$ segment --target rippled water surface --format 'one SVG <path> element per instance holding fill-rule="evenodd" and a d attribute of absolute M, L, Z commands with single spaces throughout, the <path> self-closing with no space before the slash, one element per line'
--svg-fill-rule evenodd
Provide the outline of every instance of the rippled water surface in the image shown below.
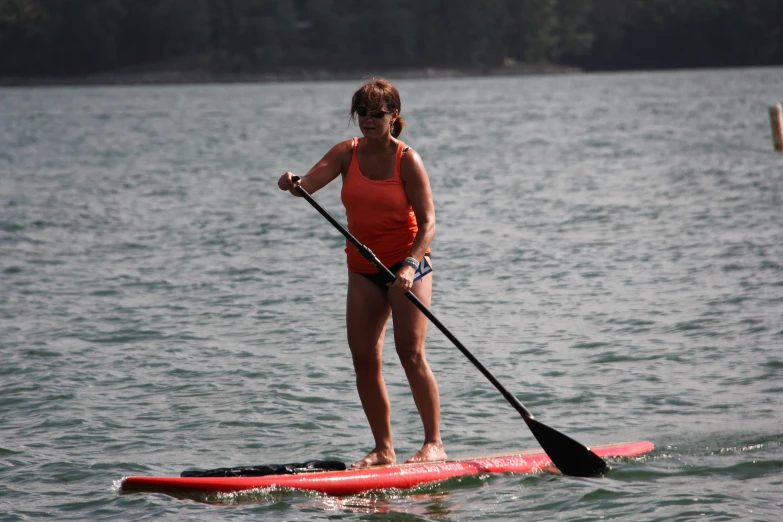
<path fill-rule="evenodd" d="M 434 313 L 540 420 L 588 445 L 650 439 L 657 448 L 644 458 L 614 460 L 610 476 L 584 480 L 552 474 L 480 476 L 414 489 L 340 498 L 290 491 L 266 491 L 192 502 L 161 495 L 119 495 L 115 483 L 124 476 L 177 474 L 184 469 L 298 461 L 324 457 L 353 461 L 369 450 L 371 438 L 356 394 L 344 330 L 345 269 L 342 237 L 304 201 L 278 191 L 274 182 L 285 169 L 304 174 L 335 142 L 359 133 L 345 118 L 350 97 L 358 82 L 289 84 L 1 89 L 0 98 L 0 520 L 122 520 L 601 520 L 781 520 L 783 511 L 783 155 L 773 152 L 766 107 L 780 100 L 780 69 L 445 80 L 399 81 L 408 128 L 402 137 L 423 157 L 434 191 L 439 230 L 434 243 Z M 452 457 L 536 447 L 537 443 L 514 410 L 449 341 L 433 327 L 427 353 L 441 389 L 444 442 Z M 419 448 L 423 431 L 389 335 L 385 357 L 397 451 L 402 459 Z M 342 220 L 338 181 L 315 197 Z"/>

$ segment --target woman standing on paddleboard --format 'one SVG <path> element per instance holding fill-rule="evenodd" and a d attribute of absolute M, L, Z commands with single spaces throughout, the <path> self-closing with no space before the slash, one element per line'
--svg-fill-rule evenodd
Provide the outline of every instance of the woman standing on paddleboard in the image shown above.
<path fill-rule="evenodd" d="M 341 197 L 346 210 L 349 231 L 375 254 L 396 276 L 394 282 L 388 284 L 381 273 L 348 242 L 346 248 L 348 271 L 347 309 L 346 313 L 348 340 L 354 365 L 359 396 L 375 440 L 375 447 L 366 457 L 354 463 L 353 468 L 396 463 L 390 421 L 390 404 L 382 372 L 382 350 L 388 317 L 392 315 L 396 350 L 409 382 L 415 402 L 424 426 L 425 438 L 423 446 L 408 462 L 438 461 L 446 458 L 440 434 L 440 407 L 437 383 L 425 357 L 425 343 L 428 320 L 404 295 L 409 289 L 429 308 L 432 291 L 432 270 L 429 247 L 435 233 L 435 215 L 429 180 L 420 155 L 397 139 L 406 125 L 401 116 L 401 101 L 397 88 L 386 80 L 376 78 L 366 83 L 353 94 L 350 115 L 351 119 L 358 117 L 358 124 L 363 136 L 339 142 L 297 182 L 294 173 L 287 172 L 280 177 L 278 187 L 298 196 L 295 186 L 299 184 L 310 193 L 314 193 L 341 175 L 343 182 Z"/>

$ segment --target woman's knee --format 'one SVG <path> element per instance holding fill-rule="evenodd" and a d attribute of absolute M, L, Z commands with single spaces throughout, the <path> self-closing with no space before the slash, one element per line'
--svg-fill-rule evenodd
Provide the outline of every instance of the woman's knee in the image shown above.
<path fill-rule="evenodd" d="M 378 354 L 371 351 L 352 351 L 352 357 L 354 368 L 358 376 L 359 375 L 377 374 L 381 372 L 382 366 L 382 357 Z"/>
<path fill-rule="evenodd" d="M 423 348 L 416 348 L 410 349 L 399 349 L 398 347 L 397 353 L 402 366 L 406 372 L 413 371 L 420 371 L 426 368 L 427 364 Z"/>

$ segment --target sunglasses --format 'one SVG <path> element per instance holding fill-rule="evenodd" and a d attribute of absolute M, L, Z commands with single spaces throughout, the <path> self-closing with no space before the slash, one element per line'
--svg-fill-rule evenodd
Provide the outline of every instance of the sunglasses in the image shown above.
<path fill-rule="evenodd" d="M 368 115 L 372 118 L 377 119 L 383 118 L 385 115 L 394 113 L 391 111 L 385 111 L 383 110 L 370 112 L 366 107 L 360 107 L 356 109 L 356 114 L 361 117 L 367 117 Z"/>

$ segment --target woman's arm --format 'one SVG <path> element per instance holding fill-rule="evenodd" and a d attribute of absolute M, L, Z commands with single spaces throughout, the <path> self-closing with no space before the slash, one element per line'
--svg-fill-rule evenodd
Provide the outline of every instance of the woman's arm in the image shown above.
<path fill-rule="evenodd" d="M 417 219 L 418 229 L 409 255 L 420 262 L 435 235 L 435 215 L 431 189 L 429 179 L 420 156 L 413 149 L 409 149 L 403 156 L 401 164 L 401 175 L 405 191 Z"/>
<path fill-rule="evenodd" d="M 284 173 L 278 181 L 278 185 L 281 190 L 287 190 L 296 197 L 300 194 L 295 190 L 296 185 L 301 185 L 305 190 L 311 194 L 319 190 L 335 179 L 340 174 L 346 172 L 350 164 L 352 152 L 352 140 L 347 140 L 337 144 L 328 151 L 324 157 L 320 160 L 297 182 L 292 181 L 296 174 L 289 172 Z"/>

